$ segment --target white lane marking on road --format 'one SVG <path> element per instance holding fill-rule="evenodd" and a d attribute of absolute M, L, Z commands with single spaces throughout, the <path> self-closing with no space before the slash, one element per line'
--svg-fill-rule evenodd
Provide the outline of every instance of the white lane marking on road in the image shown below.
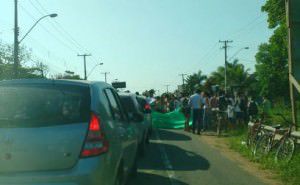
<path fill-rule="evenodd" d="M 166 172 L 171 183 L 171 185 L 178 185 L 180 184 L 176 181 L 175 177 L 176 177 L 175 173 L 173 169 L 173 167 L 167 155 L 165 148 L 161 145 L 158 146 L 163 160 L 164 165 L 166 169 Z M 160 138 L 157 129 L 155 129 L 155 133 L 157 141 L 159 144 L 163 144 L 163 143 Z"/>

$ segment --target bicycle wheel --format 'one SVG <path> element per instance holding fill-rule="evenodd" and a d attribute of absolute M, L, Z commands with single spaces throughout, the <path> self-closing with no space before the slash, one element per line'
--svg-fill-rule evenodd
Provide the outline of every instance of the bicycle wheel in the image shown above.
<path fill-rule="evenodd" d="M 267 155 L 269 152 L 271 147 L 269 146 L 271 145 L 270 141 L 270 137 L 267 135 L 263 135 L 257 142 L 253 151 L 254 156 L 258 159 L 262 158 L 262 157 Z"/>
<path fill-rule="evenodd" d="M 284 138 L 277 149 L 275 156 L 275 162 L 283 161 L 286 162 L 290 161 L 294 153 L 295 148 L 295 144 L 293 140 L 290 138 Z"/>

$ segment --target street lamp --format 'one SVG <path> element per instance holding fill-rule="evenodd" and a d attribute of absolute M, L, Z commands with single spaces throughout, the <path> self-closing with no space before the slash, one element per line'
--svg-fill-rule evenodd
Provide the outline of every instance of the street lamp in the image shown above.
<path fill-rule="evenodd" d="M 229 61 L 231 60 L 238 54 L 243 50 L 247 50 L 250 48 L 248 47 L 242 47 L 244 48 L 240 48 L 236 53 L 235 51 L 234 55 L 230 58 L 229 59 L 227 62 L 227 59 L 225 62 L 225 94 L 227 91 L 227 66 L 228 61 Z"/>
<path fill-rule="evenodd" d="M 27 32 L 20 40 L 18 43 L 19 45 L 25 38 L 32 30 L 41 20 L 47 17 L 49 17 L 54 18 L 58 16 L 58 14 L 54 13 L 52 14 L 50 14 L 43 16 L 37 20 L 34 24 Z"/>
<path fill-rule="evenodd" d="M 98 63 L 98 65 L 97 63 L 89 73 L 87 76 L 88 77 L 89 77 L 96 67 L 104 64 L 105 63 Z"/>
<path fill-rule="evenodd" d="M 250 48 L 248 47 L 242 47 L 244 48 L 240 48 L 236 53 L 235 52 L 233 56 L 232 54 L 232 57 L 227 61 L 230 61 L 243 50 L 247 50 Z"/>
<path fill-rule="evenodd" d="M 49 17 L 53 18 L 58 16 L 59 15 L 55 13 L 51 14 L 50 14 L 43 16 L 36 21 L 33 25 L 20 40 L 18 40 L 19 32 L 18 21 L 17 4 L 16 2 L 15 5 L 15 18 L 14 41 L 14 74 L 16 78 L 18 77 L 18 73 L 19 59 L 19 45 L 26 37 L 39 22 L 43 19 L 47 17 Z"/>

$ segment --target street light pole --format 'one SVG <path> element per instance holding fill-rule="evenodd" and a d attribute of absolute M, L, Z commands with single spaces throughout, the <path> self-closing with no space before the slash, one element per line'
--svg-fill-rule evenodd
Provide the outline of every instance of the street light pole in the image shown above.
<path fill-rule="evenodd" d="M 14 61 L 14 78 L 18 78 L 19 76 L 19 69 L 18 71 L 19 65 L 19 45 L 38 23 L 39 22 L 43 19 L 47 17 L 51 17 L 52 18 L 57 17 L 57 14 L 49 14 L 44 16 L 37 20 L 34 24 L 26 33 L 20 40 L 19 42 L 18 38 L 19 34 L 18 17 L 18 0 L 14 0 L 14 51 L 13 55 Z"/>
<path fill-rule="evenodd" d="M 97 66 L 103 65 L 105 63 L 99 63 L 95 65 L 92 70 L 88 73 L 87 77 L 89 77 Z"/>
<path fill-rule="evenodd" d="M 232 58 L 231 56 L 228 61 L 230 61 L 243 50 L 247 50 L 250 48 L 248 47 L 242 47 L 244 48 L 240 48 L 236 53 L 235 52 L 233 56 L 232 54 Z"/>
<path fill-rule="evenodd" d="M 32 30 L 41 20 L 47 17 L 51 17 L 52 18 L 57 17 L 57 14 L 50 14 L 43 16 L 37 20 L 34 24 L 27 32 L 20 40 L 18 43 L 20 44 L 25 38 Z"/>
<path fill-rule="evenodd" d="M 13 52 L 14 56 L 14 78 L 18 78 L 18 73 L 19 57 L 18 59 L 19 55 L 19 51 L 18 38 L 19 33 L 18 20 L 18 0 L 15 0 L 14 15 L 15 16 L 14 19 L 14 54 Z"/>

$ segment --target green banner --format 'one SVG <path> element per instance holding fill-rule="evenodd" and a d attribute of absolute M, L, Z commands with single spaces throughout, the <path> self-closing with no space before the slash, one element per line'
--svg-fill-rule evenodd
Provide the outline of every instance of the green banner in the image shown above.
<path fill-rule="evenodd" d="M 169 129 L 171 128 L 176 129 L 180 129 L 184 128 L 185 120 L 184 114 L 179 111 L 180 110 L 175 110 L 175 111 L 167 113 L 161 113 L 154 111 L 152 113 L 152 117 L 153 125 L 157 128 L 164 128 Z M 190 121 L 190 126 L 192 123 L 190 119 Z"/>

